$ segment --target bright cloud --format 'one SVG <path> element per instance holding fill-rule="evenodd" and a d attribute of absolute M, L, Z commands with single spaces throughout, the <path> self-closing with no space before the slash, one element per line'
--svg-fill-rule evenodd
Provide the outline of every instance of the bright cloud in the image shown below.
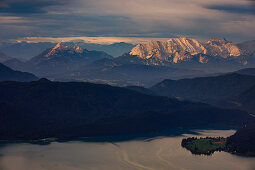
<path fill-rule="evenodd" d="M 0 39 L 4 40 L 17 39 L 23 39 L 26 37 L 53 37 L 58 40 L 62 37 L 97 37 L 95 41 L 91 38 L 86 38 L 87 41 L 94 42 L 117 42 L 121 40 L 128 42 L 138 41 L 144 37 L 166 38 L 182 36 L 194 37 L 195 38 L 206 39 L 210 37 L 225 37 L 231 40 L 238 41 L 242 40 L 255 39 L 255 24 L 254 1 L 248 0 L 212 0 L 208 1 L 202 0 L 110 0 L 75 0 L 71 1 L 63 0 L 4 0 L 0 4 Z M 129 37 L 136 37 L 135 39 Z"/>

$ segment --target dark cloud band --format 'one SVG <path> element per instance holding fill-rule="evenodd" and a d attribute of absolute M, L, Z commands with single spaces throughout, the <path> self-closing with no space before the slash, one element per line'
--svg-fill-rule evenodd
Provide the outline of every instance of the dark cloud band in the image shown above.
<path fill-rule="evenodd" d="M 49 0 L 0 0 L 0 41 L 12 39 L 19 39 L 25 37 L 79 37 L 83 36 L 102 37 L 160 37 L 164 38 L 176 35 L 207 39 L 209 37 L 224 37 L 232 40 L 249 39 L 254 39 L 255 19 L 253 15 L 253 5 L 255 0 L 243 0 L 242 3 L 247 5 L 238 6 L 236 0 L 221 0 L 224 4 L 218 5 L 219 0 L 211 0 L 210 2 L 201 0 L 156 0 L 143 0 Z"/>
<path fill-rule="evenodd" d="M 65 0 L 61 1 L 53 0 L 15 0 L 5 0 L 1 2 L 0 3 L 0 13 L 19 14 L 30 14 L 47 13 L 46 7 L 57 5 L 62 5 L 66 2 Z"/>
<path fill-rule="evenodd" d="M 226 4 L 222 5 L 214 5 L 206 6 L 207 9 L 218 10 L 218 11 L 222 11 L 230 13 L 245 14 L 251 14 L 255 15 L 255 12 L 253 7 L 251 3 L 251 5 L 235 5 Z"/>

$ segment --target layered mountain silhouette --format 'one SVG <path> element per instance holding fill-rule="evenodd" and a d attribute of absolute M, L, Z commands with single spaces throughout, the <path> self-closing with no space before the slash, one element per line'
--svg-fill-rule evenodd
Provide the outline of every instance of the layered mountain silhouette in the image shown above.
<path fill-rule="evenodd" d="M 0 51 L 0 62 L 2 63 L 6 61 L 11 59 L 11 57 L 7 55 Z"/>
<path fill-rule="evenodd" d="M 246 113 L 236 110 L 221 109 L 205 104 L 179 101 L 175 99 L 164 97 L 148 95 L 124 88 L 96 84 L 75 82 L 52 82 L 46 79 L 39 79 L 41 80 L 26 83 L 18 82 L 4 82 L 0 83 L 0 139 L 4 140 L 31 139 L 39 139 L 47 137 L 70 138 L 74 137 L 101 136 L 135 134 L 157 131 L 170 128 L 186 128 L 205 126 L 214 126 L 219 125 L 240 127 L 243 123 L 248 124 L 253 122 L 255 118 Z"/>
<path fill-rule="evenodd" d="M 59 42 L 54 48 L 48 49 L 43 52 L 37 56 L 28 61 L 26 64 L 34 73 L 45 75 L 45 73 L 49 73 L 54 74 L 65 72 L 76 69 L 83 65 L 89 64 L 94 61 L 99 59 L 106 58 L 111 58 L 113 57 L 103 52 L 95 51 L 89 51 L 85 49 L 83 49 L 77 45 L 73 46 L 73 48 L 68 47 L 63 45 Z"/>
<path fill-rule="evenodd" d="M 228 74 L 220 75 L 218 76 L 204 77 L 188 79 L 174 80 L 165 80 L 150 88 L 159 95 L 165 95 L 171 97 L 176 97 L 182 100 L 187 100 L 204 102 L 214 104 L 221 104 L 218 102 L 222 101 L 231 100 L 235 97 L 239 95 L 255 85 L 255 76 L 236 74 L 238 73 L 232 73 Z"/>
<path fill-rule="evenodd" d="M 21 81 L 23 82 L 37 80 L 38 78 L 36 76 L 30 73 L 17 71 L 13 70 L 10 68 L 0 63 L 0 81 Z"/>
<path fill-rule="evenodd" d="M 217 105 L 219 105 L 230 108 L 234 108 L 244 110 L 253 114 L 255 114 L 255 98 L 254 100 L 255 92 L 255 85 L 250 88 L 239 94 L 231 99 L 223 101 L 222 101 Z"/>
<path fill-rule="evenodd" d="M 192 77 L 199 76 L 207 74 L 206 72 L 202 71 L 171 67 L 163 66 L 158 66 L 146 65 L 142 63 L 140 59 L 134 56 L 128 54 L 112 59 L 106 59 L 98 60 L 88 65 L 83 66 L 75 71 L 72 71 L 68 73 L 63 74 L 56 76 L 61 80 L 80 80 L 93 82 L 98 83 L 105 83 L 113 85 L 124 86 L 136 85 L 137 86 L 151 86 L 167 78 L 177 79 L 180 78 Z"/>
<path fill-rule="evenodd" d="M 245 48 L 240 44 L 237 45 L 224 39 L 211 39 L 205 42 L 201 42 L 195 39 L 183 38 L 174 38 L 165 42 L 155 41 L 151 41 L 146 44 L 139 44 L 131 50 L 131 52 L 110 60 L 105 59 L 96 61 L 89 65 L 84 66 L 72 72 L 59 76 L 63 79 L 73 79 L 112 84 L 115 85 L 137 85 L 150 86 L 158 81 L 162 81 L 164 79 L 174 79 L 189 78 L 201 76 L 209 76 L 207 75 L 223 72 L 227 72 L 250 66 L 255 58 L 250 48 Z"/>
<path fill-rule="evenodd" d="M 24 61 L 22 61 L 16 58 L 13 58 L 6 60 L 3 62 L 2 63 L 7 66 L 16 70 L 25 70 L 25 66 L 26 66 Z"/>
<path fill-rule="evenodd" d="M 133 48 L 130 52 L 114 58 L 103 52 L 95 51 L 90 51 L 83 49 L 79 46 L 81 42 L 74 43 L 70 42 L 57 44 L 54 48 L 47 49 L 39 55 L 24 63 L 12 60 L 5 64 L 15 69 L 31 72 L 42 77 L 63 81 L 73 80 L 76 81 L 88 81 L 98 83 L 104 83 L 121 86 L 150 86 L 165 79 L 178 79 L 198 77 L 233 71 L 243 68 L 255 66 L 255 59 L 254 52 L 252 48 L 253 41 L 239 44 L 235 44 L 224 39 L 213 38 L 207 41 L 202 42 L 198 40 L 189 38 L 174 38 L 167 41 L 151 41 L 146 44 L 139 44 Z M 124 46 L 121 42 L 120 44 L 114 44 L 114 46 Z"/>
<path fill-rule="evenodd" d="M 255 76 L 255 68 L 245 68 L 247 69 L 243 69 L 236 71 L 236 73 L 241 74 L 247 75 L 251 75 Z"/>
<path fill-rule="evenodd" d="M 36 43 L 28 42 L 30 43 L 24 42 L 21 42 L 17 43 L 1 43 L 0 46 L 0 50 L 9 55 L 19 59 L 24 59 L 28 60 L 37 55 L 46 49 L 53 48 L 58 43 L 46 42 L 40 42 Z M 125 53 L 130 52 L 130 51 L 135 45 L 128 43 L 120 42 L 122 43 L 105 44 L 101 44 L 87 43 L 82 40 L 74 40 L 74 42 L 63 42 L 62 44 L 69 47 L 72 47 L 77 44 L 78 45 L 82 48 L 91 51 L 103 51 L 112 56 L 116 57 L 120 56 Z"/>
<path fill-rule="evenodd" d="M 77 69 L 78 68 L 83 65 L 89 64 L 99 59 L 106 58 L 111 58 L 113 57 L 109 55 L 104 52 L 96 51 L 89 51 L 85 49 L 83 49 L 77 45 L 75 45 L 72 47 L 65 46 L 61 43 L 58 43 L 55 47 L 47 49 L 40 54 L 34 57 L 28 61 L 24 63 L 19 63 L 16 61 L 9 61 L 7 64 L 13 68 L 16 68 L 21 69 L 25 71 L 28 71 L 40 76 L 51 76 L 57 74 L 66 72 Z"/>

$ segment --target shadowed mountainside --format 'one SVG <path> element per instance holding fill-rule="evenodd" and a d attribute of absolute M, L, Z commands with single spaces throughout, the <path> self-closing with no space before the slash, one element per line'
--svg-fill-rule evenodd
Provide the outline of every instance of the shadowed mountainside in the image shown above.
<path fill-rule="evenodd" d="M 250 156 L 255 156 L 255 144 L 254 146 L 255 140 L 255 126 L 253 125 L 254 126 L 249 126 L 239 129 L 235 134 L 228 138 L 227 142 L 227 146 L 229 151 L 235 153 Z"/>
<path fill-rule="evenodd" d="M 31 42 L 29 43 L 25 42 L 22 42 L 18 43 L 4 43 L 0 44 L 0 50 L 9 55 L 15 57 L 19 59 L 24 59 L 28 60 L 35 56 L 39 54 L 46 49 L 51 48 L 52 48 L 58 43 L 44 42 L 33 43 Z M 121 55 L 130 51 L 135 45 L 128 43 L 121 42 L 119 43 L 107 44 L 103 44 L 85 43 L 84 41 L 80 40 L 81 41 L 69 42 L 63 42 L 64 45 L 71 47 L 77 44 L 82 48 L 92 51 L 96 50 L 97 51 L 103 51 L 115 57 L 117 57 Z"/>
<path fill-rule="evenodd" d="M 11 57 L 5 54 L 0 51 L 0 61 L 1 63 L 10 59 L 11 59 Z"/>
<path fill-rule="evenodd" d="M 218 76 L 206 77 L 194 78 L 190 79 L 172 80 L 165 80 L 159 83 L 154 86 L 150 89 L 154 91 L 160 95 L 172 97 L 176 97 L 183 100 L 187 100 L 204 102 L 214 104 L 220 101 L 227 100 L 231 100 L 243 92 L 255 85 L 255 77 L 248 75 L 242 75 L 235 73 L 229 73 L 231 74 L 226 74 Z"/>
<path fill-rule="evenodd" d="M 174 79 L 191 77 L 200 76 L 208 74 L 208 73 L 202 71 L 179 68 L 164 66 L 159 66 L 147 65 L 143 64 L 141 60 L 138 57 L 127 54 L 121 56 L 113 59 L 106 59 L 98 60 L 88 65 L 83 66 L 77 70 L 58 75 L 56 75 L 58 80 L 77 80 L 88 81 L 98 83 L 105 83 L 113 85 L 124 86 L 144 86 L 148 87 L 167 78 L 171 78 Z"/>
<path fill-rule="evenodd" d="M 255 86 L 252 86 L 252 87 L 248 89 L 232 99 L 233 100 L 222 101 L 222 106 L 226 107 L 239 109 L 247 111 L 252 113 L 255 114 L 255 97 L 254 99 L 255 93 Z"/>
<path fill-rule="evenodd" d="M 18 71 L 15 71 L 4 65 L 0 63 L 0 81 L 21 81 L 23 82 L 36 80 L 39 79 L 34 75 L 30 73 Z"/>
<path fill-rule="evenodd" d="M 254 118 L 247 113 L 235 110 L 221 109 L 205 104 L 179 101 L 165 97 L 145 95 L 129 89 L 89 83 L 70 82 L 66 83 L 48 81 L 46 78 L 41 80 L 27 83 L 17 82 L 4 82 L 0 83 L 0 138 L 9 140 L 14 139 L 35 139 L 49 137 L 67 138 L 76 137 L 117 135 L 134 134 L 157 131 L 170 128 L 186 127 L 188 128 L 202 126 L 220 125 L 229 126 L 240 126 L 244 123 L 254 122 Z"/>
<path fill-rule="evenodd" d="M 235 73 L 247 75 L 251 75 L 255 76 L 255 68 L 244 68 L 246 69 L 242 69 L 235 72 Z"/>

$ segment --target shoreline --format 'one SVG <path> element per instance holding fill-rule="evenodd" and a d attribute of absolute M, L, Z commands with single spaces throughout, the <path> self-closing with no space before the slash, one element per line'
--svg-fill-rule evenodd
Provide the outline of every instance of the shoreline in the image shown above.
<path fill-rule="evenodd" d="M 195 135 L 199 136 L 204 135 L 199 131 L 214 130 L 237 130 L 232 127 L 221 127 L 217 126 L 219 127 L 210 127 L 190 128 L 180 128 L 170 129 L 158 132 L 153 132 L 140 134 L 124 135 L 101 136 L 87 137 L 74 137 L 66 138 L 52 137 L 48 137 L 37 139 L 16 139 L 7 140 L 9 139 L 4 140 L 0 140 L 0 146 L 1 148 L 1 144 L 24 143 L 39 144 L 49 144 L 52 142 L 69 142 L 73 141 L 94 142 L 123 142 L 135 140 L 142 141 L 148 141 L 164 137 L 172 137 L 183 136 L 184 134 L 191 135 Z"/>

